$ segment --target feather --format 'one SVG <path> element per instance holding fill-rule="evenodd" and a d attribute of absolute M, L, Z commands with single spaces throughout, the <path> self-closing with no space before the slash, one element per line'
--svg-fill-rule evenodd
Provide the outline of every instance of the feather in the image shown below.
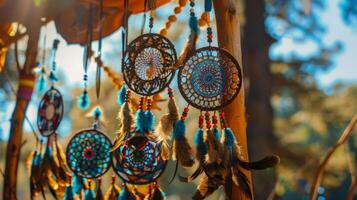
<path fill-rule="evenodd" d="M 204 164 L 204 161 L 205 157 L 208 152 L 207 145 L 204 139 L 204 133 L 202 129 L 198 129 L 196 133 L 195 138 L 196 152 L 196 157 L 202 165 L 203 162 Z"/>
<path fill-rule="evenodd" d="M 166 140 L 162 140 L 164 141 L 161 141 L 161 151 L 160 153 L 163 160 L 170 160 L 171 154 L 169 145 L 167 141 Z"/>
<path fill-rule="evenodd" d="M 183 120 L 178 120 L 175 124 L 173 132 L 173 139 L 174 137 L 173 146 L 173 158 L 174 160 L 178 160 L 181 164 L 182 166 L 187 167 L 191 167 L 194 163 L 193 152 L 191 147 L 188 142 L 186 136 L 185 138 L 186 126 Z"/>
<path fill-rule="evenodd" d="M 187 177 L 179 176 L 179 180 L 182 182 L 184 182 L 188 183 L 193 181 L 194 180 L 204 171 L 202 167 L 200 166 L 199 166 L 192 175 Z"/>
<path fill-rule="evenodd" d="M 31 173 L 31 169 L 34 164 L 36 155 L 37 153 L 36 149 L 35 151 L 30 152 L 30 153 L 26 158 L 25 164 L 26 166 L 27 172 L 30 177 Z"/>
<path fill-rule="evenodd" d="M 164 200 L 166 199 L 166 195 L 158 185 L 155 185 L 155 186 L 154 190 L 147 195 L 144 200 Z"/>
<path fill-rule="evenodd" d="M 122 86 L 117 95 L 118 99 L 118 103 L 120 106 L 124 106 L 123 105 L 125 102 L 126 97 L 127 89 L 125 85 L 122 85 Z"/>
<path fill-rule="evenodd" d="M 119 197 L 120 193 L 120 189 L 115 183 L 115 176 L 113 176 L 112 179 L 112 183 L 105 194 L 104 199 L 107 200 L 117 200 Z"/>
<path fill-rule="evenodd" d="M 236 139 L 231 129 L 229 128 L 224 128 L 223 131 L 221 141 L 226 147 L 230 149 L 232 148 L 235 143 L 236 145 Z"/>
<path fill-rule="evenodd" d="M 222 158 L 219 156 L 223 154 L 222 153 L 223 149 L 220 142 L 217 139 L 215 135 L 212 130 L 207 130 L 206 139 L 207 146 L 208 152 L 208 157 L 207 155 L 208 160 L 206 160 L 210 163 L 216 162 L 218 163 L 222 162 Z"/>
<path fill-rule="evenodd" d="M 175 122 L 179 119 L 179 113 L 178 108 L 174 99 L 172 98 L 170 98 L 168 102 L 168 113 L 163 116 L 160 120 L 155 132 L 157 132 L 158 133 L 161 140 L 168 140 L 171 136 L 171 134 L 173 130 Z"/>
<path fill-rule="evenodd" d="M 219 142 L 221 140 L 221 136 L 219 130 L 216 128 L 214 128 L 213 131 L 214 135 Z"/>
<path fill-rule="evenodd" d="M 94 200 L 104 200 L 104 198 L 103 193 L 101 188 L 102 184 L 102 180 L 100 178 L 98 181 L 98 187 Z"/>
<path fill-rule="evenodd" d="M 127 102 L 125 102 L 120 110 L 118 114 L 119 125 L 119 129 L 116 140 L 111 150 L 111 151 L 115 151 L 122 143 L 127 133 L 131 132 L 133 128 L 134 118 L 134 116 L 133 116 L 130 104 Z"/>
<path fill-rule="evenodd" d="M 200 180 L 199 184 L 198 184 L 196 192 L 192 198 L 194 200 L 200 200 L 204 199 L 209 196 L 215 191 L 218 189 L 219 185 L 213 181 L 214 180 L 210 178 L 206 175 L 203 175 L 201 179 Z"/>
<path fill-rule="evenodd" d="M 73 192 L 72 187 L 70 184 L 66 189 L 65 194 L 63 200 L 74 200 L 74 196 Z"/>
<path fill-rule="evenodd" d="M 89 188 L 85 190 L 84 199 L 85 200 L 94 200 L 94 195 L 93 191 Z"/>
<path fill-rule="evenodd" d="M 148 123 L 146 115 L 146 112 L 143 110 L 138 110 L 135 115 L 135 124 L 137 131 L 143 134 L 147 133 L 148 129 Z"/>
<path fill-rule="evenodd" d="M 238 158 L 238 162 L 239 166 L 243 167 L 244 169 L 251 170 L 261 170 L 270 168 L 274 167 L 280 162 L 280 158 L 278 156 L 274 155 L 269 155 L 271 156 L 267 156 L 260 160 L 252 162 L 249 162 L 243 161 Z"/>
<path fill-rule="evenodd" d="M 79 177 L 74 173 L 72 175 L 72 189 L 74 194 L 80 194 L 82 190 L 84 187 L 84 183 L 83 179 Z"/>
<path fill-rule="evenodd" d="M 129 190 L 126 184 L 125 183 L 124 188 L 120 193 L 118 200 L 135 200 L 136 198 L 134 194 Z"/>
<path fill-rule="evenodd" d="M 243 172 L 241 172 L 237 167 L 232 169 L 233 171 L 232 176 L 233 174 L 232 179 L 233 183 L 238 186 L 242 189 L 245 195 L 251 199 L 253 199 L 252 191 L 250 185 L 248 178 L 247 178 Z"/>
<path fill-rule="evenodd" d="M 154 128 L 155 121 L 155 117 L 152 111 L 151 110 L 147 110 L 145 113 L 146 120 L 145 120 L 147 124 L 146 125 L 146 132 L 149 132 L 153 130 Z"/>
<path fill-rule="evenodd" d="M 61 185 L 65 187 L 68 184 L 70 184 L 71 176 L 67 167 L 66 158 L 61 146 L 58 141 L 57 135 L 55 135 L 55 142 L 56 158 L 58 162 L 58 177 L 56 178 L 60 179 L 58 181 Z"/>
<path fill-rule="evenodd" d="M 182 66 L 184 62 L 190 54 L 190 53 L 196 49 L 196 44 L 198 37 L 198 32 L 192 31 L 190 32 L 189 38 L 185 45 L 185 46 L 182 51 L 178 59 L 178 62 L 176 64 L 176 68 L 178 68 Z"/>

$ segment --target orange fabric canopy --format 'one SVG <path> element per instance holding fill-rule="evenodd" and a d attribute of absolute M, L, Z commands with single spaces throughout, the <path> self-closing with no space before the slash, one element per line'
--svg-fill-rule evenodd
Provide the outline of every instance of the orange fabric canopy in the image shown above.
<path fill-rule="evenodd" d="M 63 12 L 55 18 L 55 22 L 57 30 L 62 37 L 69 43 L 73 44 L 74 43 L 83 44 L 87 42 L 87 27 L 89 15 L 89 6 L 91 2 L 93 6 L 93 12 L 91 21 L 93 26 L 93 40 L 97 40 L 99 37 L 99 24 L 100 0 L 80 0 L 75 3 L 75 5 Z M 102 21 L 102 36 L 104 37 L 109 35 L 114 32 L 122 25 L 122 21 L 124 12 L 124 5 L 123 0 L 103 0 L 103 7 L 104 17 Z M 144 0 L 129 0 L 128 10 L 130 14 L 134 14 L 139 13 L 144 11 Z M 157 0 L 156 5 L 158 7 L 170 2 L 170 0 Z"/>

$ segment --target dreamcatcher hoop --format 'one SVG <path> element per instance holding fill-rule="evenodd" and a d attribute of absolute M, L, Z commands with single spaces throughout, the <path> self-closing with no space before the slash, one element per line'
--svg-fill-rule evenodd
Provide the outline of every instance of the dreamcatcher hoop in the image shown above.
<path fill-rule="evenodd" d="M 150 96 L 158 93 L 165 89 L 169 85 L 173 78 L 175 72 L 174 67 L 177 61 L 176 51 L 173 44 L 165 37 L 154 33 L 148 33 L 140 36 L 131 42 L 128 46 L 123 58 L 122 71 L 125 83 L 130 89 L 138 94 L 145 96 Z"/>
<path fill-rule="evenodd" d="M 72 137 L 68 144 L 66 152 L 67 162 L 70 168 L 75 174 L 84 178 L 96 178 L 104 174 L 109 170 L 112 165 L 110 147 L 111 149 L 111 142 L 109 138 L 103 133 L 95 129 L 87 129 L 79 132 Z"/>
<path fill-rule="evenodd" d="M 194 107 L 203 111 L 212 111 L 221 109 L 231 103 L 238 94 L 242 85 L 242 73 L 239 64 L 231 54 L 222 48 L 209 46 L 198 49 L 190 54 L 190 55 L 179 70 L 178 79 L 178 85 L 181 94 L 188 103 Z"/>
<path fill-rule="evenodd" d="M 62 95 L 61 94 L 58 90 L 53 87 L 51 89 L 46 92 L 40 102 L 38 110 L 37 121 L 37 125 L 40 132 L 42 136 L 48 137 L 55 133 L 62 119 L 64 110 L 63 101 Z"/>
<path fill-rule="evenodd" d="M 167 165 L 167 161 L 162 159 L 161 154 L 161 148 L 160 144 L 149 138 L 144 136 L 134 136 L 136 135 L 127 137 L 126 141 L 120 146 L 112 153 L 113 165 L 114 170 L 121 179 L 127 183 L 137 185 L 142 185 L 151 183 L 158 179 L 162 175 L 165 170 Z M 135 134 L 133 131 L 130 135 Z"/>

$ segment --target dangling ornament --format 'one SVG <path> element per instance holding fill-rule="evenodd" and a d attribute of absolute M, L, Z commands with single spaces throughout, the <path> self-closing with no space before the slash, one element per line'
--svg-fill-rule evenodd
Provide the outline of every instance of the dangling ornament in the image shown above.
<path fill-rule="evenodd" d="M 142 97 L 140 101 L 140 107 L 136 114 L 135 129 L 125 133 L 123 140 L 116 150 L 113 153 L 114 168 L 119 177 L 121 177 L 126 183 L 135 184 L 147 184 L 155 181 L 163 172 L 166 166 L 167 162 L 161 158 L 161 145 L 156 141 L 156 137 L 153 133 L 154 117 L 151 108 L 151 100 L 147 98 L 147 110 L 145 111 L 143 107 L 144 97 Z M 128 103 L 127 101 L 124 106 Z"/>
<path fill-rule="evenodd" d="M 111 166 L 111 152 L 110 154 L 111 143 L 110 139 L 103 133 L 99 129 L 99 121 L 102 114 L 101 113 L 100 109 L 96 109 L 93 113 L 96 122 L 94 124 L 93 128 L 83 130 L 77 133 L 73 136 L 68 144 L 66 152 L 67 157 L 67 161 L 70 168 L 75 174 L 83 178 L 92 179 L 97 178 L 101 176 L 108 171 Z"/>
<path fill-rule="evenodd" d="M 200 110 L 201 114 L 199 118 L 199 127 L 195 135 L 196 155 L 199 165 L 195 172 L 190 177 L 179 177 L 182 182 L 190 182 L 202 174 L 202 176 L 193 199 L 204 199 L 210 195 L 221 186 L 224 186 L 227 197 L 230 199 L 232 183 L 240 186 L 248 197 L 252 197 L 251 187 L 248 179 L 240 169 L 242 167 L 249 170 L 256 169 L 264 169 L 275 166 L 278 162 L 278 157 L 274 156 L 267 157 L 260 161 L 254 162 L 246 162 L 241 160 L 239 149 L 234 135 L 224 118 L 223 108 L 231 103 L 238 94 L 242 85 L 242 75 L 241 68 L 235 58 L 227 51 L 221 48 L 211 46 L 213 37 L 209 13 L 212 9 L 212 0 L 205 0 L 205 11 L 200 20 L 200 25 L 208 24 L 207 31 L 207 41 L 209 45 L 191 52 L 190 56 L 186 59 L 179 71 L 178 78 L 178 84 L 180 92 L 188 104 Z M 194 28 L 198 26 L 193 7 L 195 6 L 194 0 L 190 0 L 191 10 L 190 27 Z M 221 122 L 220 126 L 216 114 L 217 110 L 220 114 Z M 224 130 L 219 131 L 219 126 Z M 213 114 L 209 112 L 214 110 Z"/>
<path fill-rule="evenodd" d="M 89 8 L 88 17 L 87 22 L 88 20 L 87 29 L 87 43 L 84 49 L 83 56 L 83 65 L 84 73 L 83 78 L 84 86 L 82 96 L 78 97 L 78 101 L 77 103 L 79 108 L 83 110 L 87 110 L 90 106 L 90 101 L 87 88 L 88 76 L 88 69 L 92 55 L 92 49 L 93 29 L 93 21 L 92 23 L 93 15 L 93 11 L 94 9 L 92 4 L 90 4 Z M 97 75 L 99 74 L 100 77 L 100 70 L 97 70 Z M 97 78 L 97 85 L 99 81 Z"/>
<path fill-rule="evenodd" d="M 61 93 L 54 87 L 54 83 L 58 78 L 54 79 L 55 75 L 56 64 L 55 59 L 56 52 L 58 48 L 59 41 L 55 40 L 53 44 L 53 64 L 50 75 L 50 79 L 52 84 L 51 88 L 45 93 L 39 105 L 38 111 L 37 122 L 38 128 L 40 132 L 43 136 L 47 137 L 55 133 L 62 119 L 63 115 L 63 99 Z"/>
<path fill-rule="evenodd" d="M 149 23 L 150 33 L 144 34 L 133 40 L 127 47 L 122 63 L 122 71 L 125 83 L 132 90 L 136 93 L 145 96 L 150 96 L 160 92 L 168 86 L 172 80 L 174 75 L 174 67 L 177 60 L 176 52 L 173 44 L 165 37 L 151 32 L 152 27 L 153 29 L 154 18 L 155 0 L 149 0 L 150 15 L 150 19 Z"/>

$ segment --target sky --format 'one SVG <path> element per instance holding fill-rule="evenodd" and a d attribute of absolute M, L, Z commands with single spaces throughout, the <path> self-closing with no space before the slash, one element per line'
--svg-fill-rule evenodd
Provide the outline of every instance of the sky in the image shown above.
<path fill-rule="evenodd" d="M 316 77 L 318 81 L 319 86 L 323 89 L 331 88 L 335 83 L 340 82 L 357 84 L 357 54 L 356 50 L 357 44 L 357 30 L 345 25 L 341 18 L 341 13 L 338 0 L 329 0 L 327 5 L 326 10 L 322 11 L 320 15 L 323 24 L 326 25 L 327 31 L 323 38 L 325 44 L 332 44 L 338 40 L 344 44 L 342 52 L 335 56 L 333 62 L 333 66 L 329 71 L 319 72 Z M 56 32 L 54 24 L 50 22 L 45 29 L 47 40 L 46 48 L 50 49 L 52 45 L 52 41 L 57 38 L 60 39 L 60 43 L 57 55 L 58 73 L 64 75 L 62 82 L 66 83 L 66 87 L 77 88 L 82 88 L 83 84 L 83 69 L 82 65 L 83 53 L 83 48 L 77 45 L 68 45 Z M 104 63 L 110 66 L 115 66 L 116 71 L 119 71 L 120 59 L 116 59 L 110 60 L 106 59 L 106 55 L 114 55 L 118 58 L 122 57 L 119 51 L 120 47 L 120 30 L 103 40 Z M 279 43 L 272 46 L 270 54 L 280 54 L 289 53 L 293 51 L 297 51 L 302 54 L 306 54 L 314 51 L 314 45 L 310 44 L 306 44 L 302 45 L 294 42 L 289 36 L 285 36 Z M 0 139 L 7 139 L 10 125 L 8 119 L 13 112 L 14 102 L 9 102 L 6 110 L 0 112 L 0 129 L 3 134 L 0 134 Z M 27 112 L 27 114 L 34 124 L 36 118 L 37 108 L 41 95 L 34 95 L 34 96 Z M 173 5 L 169 5 L 160 8 L 159 12 L 165 19 L 173 9 Z M 70 121 L 63 121 L 59 131 L 67 134 L 71 129 L 71 125 Z M 95 67 L 93 62 L 89 69 L 89 85 L 94 84 L 94 79 Z M 184 41 L 187 37 L 188 33 L 188 29 L 181 34 L 179 41 Z M 130 20 L 141 22 L 141 16 L 135 16 Z M 185 21 L 188 15 L 180 14 L 179 20 Z M 25 126 L 26 132 L 31 130 L 26 122 Z M 181 49 L 184 43 L 176 45 L 177 49 Z M 157 24 L 155 28 L 158 30 L 163 24 Z M 187 7 L 182 13 L 188 13 Z M 197 13 L 201 13 L 200 8 L 197 8 Z M 200 41 L 204 40 L 205 36 L 203 36 Z M 111 41 L 119 41 L 116 44 Z M 42 41 L 39 46 L 43 47 Z"/>

